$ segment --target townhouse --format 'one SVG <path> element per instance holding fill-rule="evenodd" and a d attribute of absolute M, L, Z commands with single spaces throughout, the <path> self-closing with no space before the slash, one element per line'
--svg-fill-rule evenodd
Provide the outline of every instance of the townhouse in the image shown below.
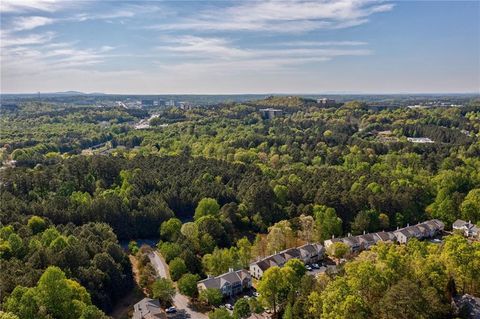
<path fill-rule="evenodd" d="M 251 288 L 252 285 L 251 276 L 249 272 L 243 269 L 235 271 L 233 269 L 229 269 L 229 272 L 223 274 L 215 277 L 210 277 L 206 279 L 197 282 L 197 287 L 199 291 L 211 288 L 218 289 L 220 290 L 224 297 L 230 297 L 238 294 L 247 289 Z"/>
<path fill-rule="evenodd" d="M 324 247 L 320 244 L 316 243 L 310 243 L 295 248 L 291 248 L 287 249 L 275 254 L 266 257 L 250 264 L 249 269 L 251 276 L 257 279 L 260 279 L 265 271 L 269 268 L 275 266 L 281 267 L 289 260 L 293 258 L 297 258 L 306 264 L 316 262 L 324 258 L 325 251 Z"/>

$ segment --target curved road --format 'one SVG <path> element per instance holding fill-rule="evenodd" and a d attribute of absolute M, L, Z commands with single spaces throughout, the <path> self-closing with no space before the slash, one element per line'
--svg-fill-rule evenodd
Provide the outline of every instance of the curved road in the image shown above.
<path fill-rule="evenodd" d="M 169 315 L 169 318 L 179 318 L 204 319 L 208 319 L 208 316 L 202 313 L 192 310 L 189 306 L 189 300 L 187 296 L 181 294 L 177 291 L 173 299 L 173 303 L 177 309 L 177 314 L 173 315 Z M 157 251 L 153 251 L 153 252 L 149 254 L 149 258 L 159 277 L 170 278 L 168 266 L 163 258 Z"/>

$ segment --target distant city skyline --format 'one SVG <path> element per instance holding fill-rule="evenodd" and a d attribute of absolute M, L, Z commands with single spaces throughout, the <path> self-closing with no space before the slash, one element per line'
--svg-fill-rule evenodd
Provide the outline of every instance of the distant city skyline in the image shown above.
<path fill-rule="evenodd" d="M 253 94 L 260 93 L 313 94 L 480 93 L 480 1 L 327 1 L 276 0 L 270 1 L 82 1 L 38 0 L 2 0 L 0 5 L 1 23 L 1 93 L 25 93 L 75 91 L 114 94 Z"/>

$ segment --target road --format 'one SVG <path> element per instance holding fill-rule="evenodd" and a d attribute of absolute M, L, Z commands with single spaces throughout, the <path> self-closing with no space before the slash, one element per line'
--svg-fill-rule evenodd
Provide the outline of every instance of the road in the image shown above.
<path fill-rule="evenodd" d="M 197 312 L 190 308 L 189 304 L 189 300 L 187 296 L 180 294 L 177 290 L 177 292 L 173 299 L 173 303 L 177 309 L 177 314 L 167 316 L 170 318 L 181 319 L 185 318 L 196 319 L 208 319 L 208 316 L 202 313 Z M 148 255 L 151 262 L 157 273 L 161 277 L 166 278 L 170 278 L 168 266 L 162 256 L 156 251 L 155 251 Z"/>

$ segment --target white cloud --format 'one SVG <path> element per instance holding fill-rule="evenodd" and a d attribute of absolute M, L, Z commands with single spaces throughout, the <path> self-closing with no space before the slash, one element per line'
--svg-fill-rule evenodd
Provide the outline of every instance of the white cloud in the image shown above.
<path fill-rule="evenodd" d="M 168 30 L 193 30 L 216 31 L 262 31 L 287 32 L 302 32 L 320 29 L 328 29 L 345 28 L 366 23 L 369 16 L 375 13 L 388 11 L 393 8 L 393 4 L 380 1 L 368 0 L 332 0 L 318 1 L 286 0 L 281 1 L 267 0 L 265 1 L 246 1 L 238 5 L 231 6 L 223 9 L 213 8 L 196 13 L 196 18 L 184 18 L 175 23 L 154 25 L 149 28 Z"/>
<path fill-rule="evenodd" d="M 71 5 L 74 1 L 60 0 L 2 0 L 0 3 L 0 12 L 15 12 L 38 11 L 51 12 L 56 11 L 64 6 Z"/>
<path fill-rule="evenodd" d="M 165 44 L 156 48 L 160 51 L 167 52 L 173 52 L 177 58 L 182 55 L 193 55 L 198 58 L 215 60 L 222 59 L 267 59 L 281 57 L 304 58 L 321 58 L 350 55 L 355 56 L 371 54 L 371 50 L 365 49 L 349 48 L 367 44 L 363 42 L 347 41 L 334 42 L 336 41 L 326 42 L 294 42 L 286 44 L 287 50 L 282 46 L 267 49 L 255 47 L 245 48 L 234 47 L 231 42 L 223 38 L 218 38 L 191 36 L 185 36 L 181 37 L 161 37 Z M 336 46 L 346 47 L 342 49 L 336 48 Z"/>
<path fill-rule="evenodd" d="M 156 47 L 159 50 L 169 51 L 181 54 L 193 54 L 204 57 L 212 57 L 225 59 L 232 58 L 236 58 L 249 56 L 251 54 L 246 50 L 236 48 L 231 46 L 228 40 L 220 38 L 209 38 L 193 36 L 185 36 L 172 38 L 165 37 L 161 38 L 168 44 Z"/>
<path fill-rule="evenodd" d="M 24 36 L 15 36 L 8 32 L 1 32 L 1 48 L 3 49 L 7 47 L 18 46 L 34 45 L 43 44 L 50 42 L 54 38 L 55 34 L 52 32 L 48 32 L 40 34 L 31 34 Z"/>
<path fill-rule="evenodd" d="M 17 17 L 14 21 L 12 29 L 15 31 L 31 30 L 32 29 L 53 23 L 54 21 L 53 19 L 41 16 L 29 16 L 27 17 Z"/>

